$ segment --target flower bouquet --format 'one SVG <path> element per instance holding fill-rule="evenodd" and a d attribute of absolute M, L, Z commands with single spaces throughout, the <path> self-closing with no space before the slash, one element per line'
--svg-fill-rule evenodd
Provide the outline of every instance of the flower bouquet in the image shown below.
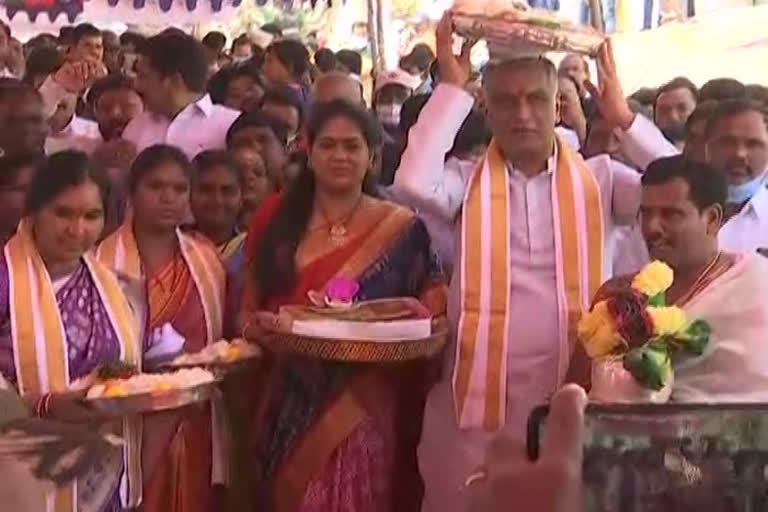
<path fill-rule="evenodd" d="M 672 269 L 662 262 L 653 261 L 635 276 L 629 287 L 620 287 L 599 293 L 590 311 L 583 314 L 577 326 L 577 334 L 589 357 L 593 359 L 592 398 L 598 401 L 619 402 L 651 401 L 660 402 L 669 400 L 673 378 L 673 362 L 680 357 L 701 355 L 708 343 L 711 329 L 704 320 L 689 320 L 682 308 L 666 304 L 666 292 L 672 284 L 674 276 Z"/>

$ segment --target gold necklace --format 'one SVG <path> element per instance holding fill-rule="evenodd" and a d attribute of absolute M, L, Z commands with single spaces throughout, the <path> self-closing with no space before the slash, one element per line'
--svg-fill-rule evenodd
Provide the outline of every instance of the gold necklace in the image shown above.
<path fill-rule="evenodd" d="M 358 209 L 363 199 L 362 193 L 355 204 L 346 215 L 334 221 L 330 220 L 329 217 L 323 207 L 318 202 L 318 209 L 325 221 L 325 225 L 329 227 L 328 235 L 332 244 L 336 246 L 342 246 L 347 242 L 348 234 L 347 224 L 351 218 Z"/>
<path fill-rule="evenodd" d="M 689 301 L 696 290 L 701 283 L 708 275 L 713 269 L 718 262 L 721 256 L 722 252 L 718 251 L 712 261 L 707 265 L 694 282 L 687 290 L 675 303 L 680 305 L 684 304 Z"/>

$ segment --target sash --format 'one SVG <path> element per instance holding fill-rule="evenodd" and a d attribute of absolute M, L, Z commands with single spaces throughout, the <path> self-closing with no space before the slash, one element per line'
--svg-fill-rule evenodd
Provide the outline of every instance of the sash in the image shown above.
<path fill-rule="evenodd" d="M 196 240 L 194 236 L 186 234 L 177 229 L 177 234 L 182 255 L 190 271 L 197 290 L 200 295 L 205 317 L 208 345 L 220 339 L 222 334 L 223 308 L 225 293 L 226 277 L 222 262 L 214 247 L 209 243 Z M 140 255 L 130 222 L 126 222 L 115 232 L 100 243 L 97 249 L 97 258 L 108 267 L 137 280 L 141 280 L 145 278 Z"/>
<path fill-rule="evenodd" d="M 488 431 L 499 430 L 506 421 L 507 357 L 510 325 L 509 310 L 511 280 L 510 255 L 510 210 L 509 175 L 504 158 L 493 140 L 485 157 L 471 178 L 464 200 L 461 216 L 461 292 L 456 354 L 452 383 L 456 417 L 460 428 L 482 428 Z M 552 201 L 555 242 L 560 352 L 558 370 L 558 383 L 564 379 L 571 353 L 575 346 L 575 330 L 583 307 L 587 307 L 591 297 L 599 288 L 603 275 L 603 222 L 600 192 L 597 182 L 581 157 L 570 149 L 569 145 L 556 137 L 556 167 L 552 184 Z"/>
<path fill-rule="evenodd" d="M 207 335 L 206 344 L 213 344 L 221 338 L 223 330 L 223 306 L 225 298 L 226 275 L 222 262 L 214 247 L 210 243 L 196 240 L 194 236 L 186 234 L 177 229 L 177 234 L 182 255 L 190 271 L 194 283 L 201 298 Z M 107 266 L 136 280 L 141 280 L 145 277 L 137 244 L 133 232 L 132 221 L 128 220 L 116 231 L 99 244 L 96 257 Z M 223 420 L 215 402 L 212 402 L 212 444 L 213 458 L 212 481 L 216 483 L 228 481 L 225 459 L 226 448 L 225 431 L 222 425 Z"/>
<path fill-rule="evenodd" d="M 35 396 L 66 391 L 70 385 L 67 339 L 52 282 L 34 243 L 29 222 L 21 221 L 17 232 L 5 246 L 4 251 L 8 267 L 10 288 L 9 293 L 10 315 L 15 361 L 19 392 Z M 96 285 L 120 344 L 120 358 L 140 367 L 141 359 L 139 332 L 130 307 L 115 276 L 88 253 L 82 259 Z M 125 470 L 120 485 L 120 496 L 124 507 L 137 507 L 142 500 L 141 449 L 141 421 L 134 419 L 125 419 L 122 434 L 125 441 L 123 452 Z M 60 488 L 47 497 L 48 509 L 57 512 L 77 512 L 77 481 L 71 485 Z"/>
<path fill-rule="evenodd" d="M 224 243 L 218 246 L 217 248 L 223 260 L 226 261 L 230 258 L 241 248 L 245 241 L 247 235 L 246 231 L 235 236 L 231 239 Z"/>

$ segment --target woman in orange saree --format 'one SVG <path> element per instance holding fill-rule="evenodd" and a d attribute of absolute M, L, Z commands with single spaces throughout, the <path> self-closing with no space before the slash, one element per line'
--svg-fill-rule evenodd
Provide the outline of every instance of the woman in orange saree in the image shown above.
<path fill-rule="evenodd" d="M 358 300 L 405 296 L 418 297 L 436 316 L 444 313 L 444 288 L 423 222 L 408 210 L 363 193 L 363 185 L 380 134 L 368 114 L 345 102 L 333 102 L 319 106 L 312 116 L 309 131 L 310 148 L 309 163 L 289 191 L 268 201 L 254 220 L 249 236 L 249 274 L 241 317 L 245 335 L 255 340 L 283 304 L 309 304 L 308 292 L 323 291 L 329 281 L 341 276 L 359 283 Z M 418 476 L 415 452 L 426 384 L 423 365 L 403 364 L 375 365 L 330 363 L 305 357 L 274 355 L 272 368 L 264 389 L 254 430 L 258 509 L 280 512 L 382 512 L 418 509 Z"/>
<path fill-rule="evenodd" d="M 184 352 L 196 352 L 220 338 L 222 329 L 222 308 L 225 290 L 225 271 L 214 246 L 177 230 L 187 210 L 190 181 L 190 163 L 179 149 L 168 146 L 153 146 L 138 156 L 132 168 L 129 181 L 133 216 L 98 246 L 98 258 L 128 281 L 144 283 L 147 359 L 161 361 L 177 354 L 182 340 Z M 145 478 L 143 510 L 147 512 L 208 512 L 212 505 L 212 478 L 218 470 L 214 468 L 211 411 L 207 408 L 146 415 L 142 460 Z"/>

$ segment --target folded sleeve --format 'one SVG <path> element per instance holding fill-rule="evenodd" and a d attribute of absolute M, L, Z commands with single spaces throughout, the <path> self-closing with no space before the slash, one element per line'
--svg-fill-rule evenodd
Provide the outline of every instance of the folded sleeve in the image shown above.
<path fill-rule="evenodd" d="M 393 188 L 401 197 L 407 198 L 423 208 L 431 211 L 446 219 L 455 217 L 463 198 L 465 186 L 463 180 L 446 179 L 445 167 L 445 156 L 452 147 L 456 135 L 473 106 L 474 100 L 472 96 L 461 88 L 447 84 L 439 84 L 421 112 L 417 121 L 408 134 L 408 141 L 395 176 Z"/>
<path fill-rule="evenodd" d="M 644 171 L 650 163 L 659 158 L 676 155 L 681 152 L 668 141 L 654 123 L 639 113 L 628 130 L 618 133 L 622 152 L 637 169 Z"/>

